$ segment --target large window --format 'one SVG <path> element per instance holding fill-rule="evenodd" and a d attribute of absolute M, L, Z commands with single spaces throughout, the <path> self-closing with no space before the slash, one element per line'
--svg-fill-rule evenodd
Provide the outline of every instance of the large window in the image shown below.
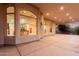
<path fill-rule="evenodd" d="M 32 35 L 36 35 L 36 17 L 32 12 L 23 10 L 24 11 L 20 11 L 20 35 L 23 36 Z"/>
<path fill-rule="evenodd" d="M 53 26 L 51 21 L 47 20 L 45 20 L 46 28 L 46 33 L 51 33 L 52 32 L 52 28 Z"/>
<path fill-rule="evenodd" d="M 14 36 L 14 7 L 8 7 L 7 10 L 7 36 Z"/>
<path fill-rule="evenodd" d="M 41 26 L 43 32 L 46 33 L 51 33 L 52 31 L 53 26 L 51 21 L 49 20 L 44 20 L 44 17 L 42 17 Z"/>

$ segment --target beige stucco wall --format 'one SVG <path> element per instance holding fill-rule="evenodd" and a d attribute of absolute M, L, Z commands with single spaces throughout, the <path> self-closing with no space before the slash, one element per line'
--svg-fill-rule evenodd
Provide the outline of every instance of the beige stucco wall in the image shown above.
<path fill-rule="evenodd" d="M 41 38 L 47 35 L 53 35 L 55 34 L 55 23 L 53 23 L 53 26 L 52 29 L 53 27 L 52 31 L 53 29 L 52 33 L 46 33 L 48 34 L 44 33 L 43 32 L 41 28 L 41 23 L 40 25 L 42 18 L 42 14 L 39 10 L 39 9 L 31 5 L 27 4 L 0 4 L 0 28 L 1 26 L 0 32 L 1 30 L 0 35 L 0 44 L 16 44 L 25 43 L 37 40 L 41 40 L 39 39 Z M 20 36 L 20 16 L 19 12 L 23 10 L 30 11 L 36 15 L 37 16 L 36 23 L 36 31 L 37 35 L 32 35 L 26 36 L 24 37 Z M 14 6 L 15 10 L 15 36 L 11 37 L 7 37 L 6 32 L 6 25 L 7 21 L 5 20 L 7 20 L 6 15 L 6 8 L 9 7 L 10 6 Z M 5 8 L 3 8 L 4 6 Z M 46 35 L 45 35 L 45 34 L 46 34 Z"/>
<path fill-rule="evenodd" d="M 7 29 L 6 31 L 7 28 L 7 24 L 6 26 L 7 22 L 7 8 L 10 7 L 14 7 L 16 5 L 12 4 L 3 4 L 3 7 L 1 8 L 5 9 L 4 13 L 6 14 L 3 15 L 4 17 L 5 18 L 3 23 L 4 23 L 3 27 L 4 25 L 4 30 L 3 28 L 4 32 L 3 36 L 4 34 L 4 44 L 15 44 L 16 40 L 15 42 L 15 36 L 9 36 L 8 38 L 7 33 Z M 14 16 L 14 18 L 15 18 L 15 17 Z"/>
<path fill-rule="evenodd" d="M 0 45 L 4 44 L 5 32 L 4 33 L 5 25 L 5 9 L 3 7 L 5 6 L 2 4 L 0 4 Z"/>
<path fill-rule="evenodd" d="M 55 22 L 51 21 L 51 20 L 44 18 L 42 18 L 41 21 L 44 20 L 45 25 L 46 29 L 46 33 L 40 26 L 41 30 L 41 35 L 40 36 L 41 38 L 47 36 L 52 35 L 52 36 L 56 34 L 55 31 L 56 26 Z M 52 27 L 52 32 L 50 32 L 50 28 Z M 41 16 L 43 16 L 42 14 Z M 43 25 L 44 25 L 44 24 L 43 23 Z"/>
<path fill-rule="evenodd" d="M 37 16 L 36 23 L 39 19 L 40 21 L 40 16 L 39 18 L 40 13 L 38 9 L 34 7 L 27 4 L 15 4 L 16 12 L 16 44 L 22 43 L 29 42 L 37 40 L 39 40 L 39 38 L 38 34 L 36 35 L 30 35 L 25 37 L 21 36 L 20 35 L 20 21 L 19 23 L 20 16 L 19 12 L 23 10 L 30 11 L 36 15 Z M 38 33 L 38 24 L 36 24 L 36 27 Z"/>

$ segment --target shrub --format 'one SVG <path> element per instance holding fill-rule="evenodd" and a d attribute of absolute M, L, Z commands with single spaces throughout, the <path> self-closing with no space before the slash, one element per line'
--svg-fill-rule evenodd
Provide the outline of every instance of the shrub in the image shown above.
<path fill-rule="evenodd" d="M 62 33 L 66 33 L 70 31 L 68 29 L 70 28 L 68 26 L 63 24 L 63 26 L 61 23 L 59 26 L 58 24 L 58 30 Z"/>
<path fill-rule="evenodd" d="M 76 34 L 78 34 L 79 36 L 79 27 L 76 27 L 75 30 Z"/>

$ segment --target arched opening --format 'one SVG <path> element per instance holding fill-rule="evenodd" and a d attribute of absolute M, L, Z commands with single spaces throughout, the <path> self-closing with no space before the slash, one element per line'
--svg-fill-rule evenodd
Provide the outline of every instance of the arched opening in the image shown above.
<path fill-rule="evenodd" d="M 29 11 L 23 10 L 21 11 L 20 12 L 20 36 L 25 36 L 32 35 L 36 35 L 36 17 L 37 19 L 36 15 Z"/>
<path fill-rule="evenodd" d="M 53 30 L 53 22 L 52 21 L 45 18 L 44 18 L 43 14 L 42 16 L 41 19 L 42 17 L 41 24 L 41 29 L 43 33 L 44 34 L 48 34 L 53 32 L 52 28 Z"/>

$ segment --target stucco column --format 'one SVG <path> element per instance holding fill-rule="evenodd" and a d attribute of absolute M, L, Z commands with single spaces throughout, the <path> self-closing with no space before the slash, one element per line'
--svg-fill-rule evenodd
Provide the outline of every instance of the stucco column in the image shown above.
<path fill-rule="evenodd" d="M 44 34 L 42 28 L 42 23 L 43 17 L 42 13 L 39 12 L 38 21 L 37 19 L 38 26 L 37 27 L 38 29 L 37 30 L 39 37 L 39 39 L 44 36 L 42 35 Z"/>
<path fill-rule="evenodd" d="M 17 40 L 19 39 L 20 33 L 20 24 L 19 20 L 20 22 L 19 15 L 19 10 L 15 4 L 15 40 L 17 45 Z"/>
<path fill-rule="evenodd" d="M 4 43 L 4 39 L 6 32 L 5 34 L 6 29 L 6 25 L 5 27 L 6 22 L 6 18 L 5 15 L 6 17 L 5 9 L 6 11 L 4 4 L 0 4 L 0 45 L 1 47 Z"/>

